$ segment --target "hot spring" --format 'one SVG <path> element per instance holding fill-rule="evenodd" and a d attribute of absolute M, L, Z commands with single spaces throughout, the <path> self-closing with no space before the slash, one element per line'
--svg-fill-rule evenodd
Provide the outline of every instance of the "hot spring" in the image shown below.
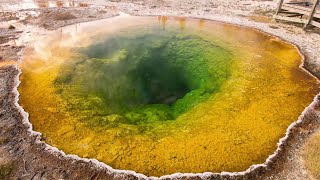
<path fill-rule="evenodd" d="M 21 83 L 18 89 L 20 95 L 19 103 L 29 115 L 29 119 L 33 125 L 34 130 L 42 133 L 42 137 L 45 142 L 60 149 L 69 154 L 75 154 L 81 157 L 95 158 L 117 169 L 131 170 L 151 176 L 158 176 L 179 172 L 189 172 L 196 173 L 203 172 L 242 171 L 254 164 L 262 163 L 276 150 L 279 139 L 285 135 L 286 130 L 291 123 L 296 121 L 305 108 L 311 103 L 318 90 L 318 85 L 316 80 L 299 67 L 302 59 L 296 48 L 276 38 L 253 29 L 205 20 L 168 17 L 141 17 L 121 16 L 113 18 L 66 27 L 50 33 L 44 37 L 38 37 L 33 45 L 25 51 L 23 59 L 20 64 L 22 72 L 20 76 Z"/>

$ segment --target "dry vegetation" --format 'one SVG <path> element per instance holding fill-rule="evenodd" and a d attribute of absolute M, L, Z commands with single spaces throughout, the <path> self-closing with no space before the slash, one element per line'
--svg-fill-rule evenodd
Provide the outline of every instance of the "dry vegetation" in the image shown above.
<path fill-rule="evenodd" d="M 5 179 L 7 179 L 8 175 L 12 172 L 14 164 L 13 166 L 13 164 L 11 160 L 10 160 L 5 156 L 9 155 L 1 148 L 0 149 L 0 154 L 4 156 L 1 157 L 0 155 L 0 180 Z M 6 138 L 0 137 L 0 146 L 7 143 L 9 140 Z"/>
<path fill-rule="evenodd" d="M 12 163 L 8 163 L 6 164 L 0 165 L 0 179 L 3 180 L 1 179 L 6 179 L 13 169 L 13 167 Z"/>
<path fill-rule="evenodd" d="M 320 179 L 320 133 L 317 133 L 312 137 L 307 142 L 304 147 L 303 155 L 304 159 L 304 162 L 306 166 L 311 172 L 313 176 L 317 179 Z"/>

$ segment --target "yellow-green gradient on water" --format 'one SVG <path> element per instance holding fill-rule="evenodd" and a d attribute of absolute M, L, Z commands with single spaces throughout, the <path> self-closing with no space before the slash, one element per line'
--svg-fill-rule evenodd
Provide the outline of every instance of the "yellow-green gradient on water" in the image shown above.
<path fill-rule="evenodd" d="M 117 169 L 131 170 L 151 176 L 158 176 L 179 172 L 203 172 L 242 171 L 254 164 L 265 162 L 266 158 L 276 150 L 279 139 L 285 135 L 286 130 L 291 123 L 296 121 L 305 108 L 311 103 L 318 90 L 317 81 L 299 67 L 302 58 L 296 48 L 275 38 L 253 29 L 204 20 L 168 17 L 141 17 L 121 16 L 114 18 L 71 26 L 53 32 L 44 38 L 40 37 L 26 52 L 20 66 L 22 70 L 20 77 L 21 83 L 18 89 L 20 93 L 19 102 L 26 111 L 35 130 L 43 133 L 44 141 L 70 154 L 75 154 L 81 157 L 95 158 Z"/>

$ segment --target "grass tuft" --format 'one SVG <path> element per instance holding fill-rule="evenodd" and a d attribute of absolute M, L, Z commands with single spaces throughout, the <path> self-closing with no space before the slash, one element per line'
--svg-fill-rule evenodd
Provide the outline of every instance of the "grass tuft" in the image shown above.
<path fill-rule="evenodd" d="M 0 165 L 0 180 L 4 180 L 9 179 L 8 177 L 11 173 L 14 167 L 13 168 L 13 163 L 10 162 L 3 165 Z"/>
<path fill-rule="evenodd" d="M 317 134 L 310 138 L 307 142 L 304 147 L 303 155 L 304 157 L 305 165 L 307 168 L 316 179 L 320 179 L 320 133 L 317 133 Z"/>

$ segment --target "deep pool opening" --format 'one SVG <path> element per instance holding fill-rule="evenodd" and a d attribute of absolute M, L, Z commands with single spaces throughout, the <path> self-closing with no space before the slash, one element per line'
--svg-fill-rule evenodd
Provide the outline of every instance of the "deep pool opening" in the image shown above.
<path fill-rule="evenodd" d="M 183 76 L 182 72 L 177 68 L 171 66 L 167 60 L 160 57 L 156 57 L 158 53 L 154 53 L 153 56 L 142 62 L 137 66 L 137 69 L 132 72 L 132 79 L 135 83 L 137 90 L 139 98 L 141 98 L 143 104 L 164 104 L 171 105 L 181 98 L 186 94 L 192 90 L 188 85 L 187 80 Z"/>
<path fill-rule="evenodd" d="M 63 67 L 55 81 L 56 88 L 60 90 L 62 98 L 69 101 L 76 97 L 87 96 L 85 103 L 82 101 L 70 102 L 72 109 L 87 108 L 83 110 L 95 109 L 99 116 L 107 116 L 104 124 L 114 124 L 114 116 L 117 115 L 116 123 L 134 124 L 143 125 L 160 121 L 174 120 L 180 115 L 186 112 L 196 106 L 200 103 L 206 101 L 209 96 L 218 91 L 222 83 L 228 78 L 231 61 L 231 56 L 228 51 L 199 36 L 174 30 L 164 31 L 160 28 L 156 28 L 151 31 L 143 31 L 131 34 L 127 32 L 120 32 L 113 36 L 100 40 L 88 47 L 76 49 L 80 55 L 62 65 Z M 101 120 L 91 120 L 95 124 L 101 125 Z M 86 122 L 91 122 L 88 118 L 84 118 Z"/>

